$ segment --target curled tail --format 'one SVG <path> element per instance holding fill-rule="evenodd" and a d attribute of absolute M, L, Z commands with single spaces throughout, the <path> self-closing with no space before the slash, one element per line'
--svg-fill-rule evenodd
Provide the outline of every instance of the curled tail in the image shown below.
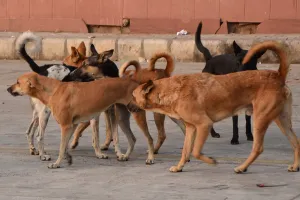
<path fill-rule="evenodd" d="M 31 32 L 24 32 L 17 38 L 16 43 L 16 47 L 15 45 L 16 50 L 19 54 L 29 65 L 34 72 L 38 73 L 40 72 L 40 68 L 27 53 L 25 47 L 26 43 L 30 42 L 34 43 L 32 49 L 29 50 L 32 52 L 39 52 L 41 49 L 41 38 L 35 35 Z"/>
<path fill-rule="evenodd" d="M 128 61 L 121 66 L 119 70 L 119 75 L 121 78 L 124 74 L 124 73 L 129 66 L 133 65 L 135 68 L 135 74 L 141 70 L 141 67 L 139 62 L 135 60 L 130 60 L 132 61 Z"/>
<path fill-rule="evenodd" d="M 276 42 L 272 41 L 266 41 L 261 43 L 260 43 L 251 48 L 246 55 L 243 60 L 243 64 L 247 63 L 251 58 L 253 56 L 257 53 L 260 52 L 268 50 L 272 50 L 273 51 L 277 54 L 279 58 L 280 64 L 278 71 L 284 82 L 286 81 L 287 76 L 289 69 L 289 64 L 287 59 L 287 55 L 283 47 L 283 46 Z"/>
<path fill-rule="evenodd" d="M 161 58 L 165 58 L 167 62 L 166 68 L 165 69 L 165 73 L 167 76 L 171 76 L 172 72 L 173 72 L 175 67 L 174 64 L 174 60 L 172 56 L 168 53 L 164 52 L 160 52 L 155 54 L 151 57 L 148 69 L 150 71 L 154 71 L 155 69 L 155 64 L 157 60 Z"/>
<path fill-rule="evenodd" d="M 197 28 L 197 30 L 195 34 L 195 43 L 197 47 L 197 48 L 204 56 L 206 62 L 212 58 L 212 56 L 207 48 L 203 46 L 202 42 L 201 41 L 201 34 L 202 26 L 202 22 L 200 22 Z"/>

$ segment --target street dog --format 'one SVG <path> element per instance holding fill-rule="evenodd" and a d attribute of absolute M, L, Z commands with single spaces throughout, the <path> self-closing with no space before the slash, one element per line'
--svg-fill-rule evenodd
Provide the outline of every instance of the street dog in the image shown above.
<path fill-rule="evenodd" d="M 76 78 L 76 74 L 70 75 L 74 70 L 81 66 L 86 59 L 86 48 L 84 42 L 81 42 L 77 49 L 75 47 L 71 47 L 71 55 L 67 56 L 64 60 L 64 64 L 49 64 L 41 66 L 38 66 L 28 54 L 27 54 L 25 46 L 28 42 L 34 43 L 34 49 L 32 49 L 32 52 L 39 52 L 41 49 L 41 38 L 35 35 L 31 32 L 25 32 L 19 36 L 16 42 L 16 49 L 19 54 L 29 65 L 32 70 L 37 73 L 44 76 L 67 82 L 68 81 L 73 81 L 77 78 L 77 81 L 89 81 L 92 79 L 88 76 L 82 77 L 78 80 L 78 77 Z M 44 135 L 47 124 L 51 113 L 50 109 L 37 99 L 35 98 L 30 98 L 31 103 L 33 112 L 32 119 L 26 134 L 29 146 L 29 150 L 31 155 L 40 155 L 40 159 L 43 161 L 49 160 L 51 159 L 50 155 L 47 155 L 44 150 Z M 111 131 L 110 121 L 111 122 L 110 118 L 115 114 L 110 111 L 106 111 L 107 131 L 107 132 Z M 38 142 L 38 152 L 34 146 L 34 134 L 36 130 L 39 126 L 39 130 L 37 138 Z M 111 56 L 114 50 L 112 50 L 101 53 L 102 56 L 107 58 Z M 92 53 L 95 51 L 93 44 L 91 47 Z M 109 66 L 110 71 L 109 72 L 114 70 L 114 67 Z M 82 126 L 82 124 L 80 124 L 78 132 Z M 113 73 L 108 73 L 106 75 L 110 75 Z M 115 73 L 117 77 L 119 73 Z M 116 70 L 118 68 L 115 66 Z"/>
<path fill-rule="evenodd" d="M 145 83 L 150 80 L 155 81 L 153 80 L 158 80 L 164 78 L 170 77 L 174 69 L 174 61 L 171 55 L 165 52 L 159 52 L 154 54 L 150 60 L 148 67 L 142 69 L 140 63 L 134 60 L 126 62 L 120 67 L 119 74 L 120 77 L 126 77 L 131 79 L 141 84 Z M 148 129 L 146 117 L 146 113 L 143 109 L 138 112 L 132 112 L 136 122 L 146 137 L 148 142 L 148 157 L 146 160 L 146 164 L 154 164 L 154 154 L 157 154 L 159 150 L 166 138 L 165 130 L 164 126 L 165 116 L 164 114 L 156 113 L 154 111 L 154 119 L 158 132 L 158 137 L 155 148 L 153 144 L 153 139 L 150 134 Z M 155 66 L 156 61 L 161 58 L 166 58 L 167 64 L 165 69 L 156 69 Z M 185 128 L 183 123 L 176 119 L 171 118 L 175 123 L 179 125 L 184 134 Z M 127 70 L 131 65 L 135 67 L 135 70 Z"/>
<path fill-rule="evenodd" d="M 284 135 L 286 135 L 294 151 L 294 163 L 288 167 L 288 172 L 294 172 L 299 171 L 299 167 L 300 147 L 299 142 L 292 128 L 291 118 L 292 114 L 292 94 L 286 83 L 286 79 L 289 69 L 289 65 L 286 53 L 283 48 L 277 42 L 269 41 L 256 45 L 247 52 L 242 64 L 246 63 L 259 52 L 267 50 L 272 50 L 278 55 L 280 63 L 279 71 L 269 70 L 255 70 L 234 73 L 223 75 L 215 75 L 207 73 L 174 76 L 167 78 L 154 81 L 149 81 L 145 84 L 138 86 L 133 93 L 133 99 L 130 104 L 136 106 L 141 109 L 162 113 L 184 121 L 186 127 L 186 131 L 182 156 L 178 165 L 170 168 L 170 172 L 181 172 L 185 164 L 189 159 L 191 153 L 197 159 L 210 164 L 216 164 L 216 160 L 201 153 L 204 144 L 214 123 L 231 116 L 235 115 L 241 111 L 251 114 L 253 113 L 254 123 L 253 132 L 254 139 L 252 151 L 246 161 L 233 170 L 237 173 L 241 173 L 246 172 L 248 168 L 264 150 L 263 144 L 264 136 L 269 125 L 274 120 Z"/>
<path fill-rule="evenodd" d="M 203 46 L 201 40 L 201 36 L 202 22 L 200 22 L 197 29 L 195 36 L 195 41 L 197 48 L 204 56 L 206 64 L 202 72 L 205 72 L 217 75 L 222 75 L 235 72 L 249 70 L 257 70 L 257 64 L 258 60 L 266 51 L 257 52 L 247 63 L 243 64 L 242 65 L 242 61 L 248 51 L 243 49 L 234 41 L 233 42 L 234 54 L 228 54 L 218 55 L 213 57 L 207 48 Z M 233 123 L 233 136 L 231 142 L 232 145 L 239 144 L 238 118 L 238 114 L 232 117 Z M 248 141 L 253 141 L 253 137 L 251 129 L 251 116 L 245 115 L 246 123 L 246 135 Z M 220 134 L 215 131 L 213 127 L 211 129 L 211 136 L 215 138 L 219 138 Z"/>
<path fill-rule="evenodd" d="M 90 82 L 62 82 L 58 80 L 39 75 L 34 72 L 30 72 L 23 75 L 18 78 L 16 83 L 11 86 L 7 90 L 11 95 L 16 96 L 28 95 L 31 97 L 39 99 L 43 104 L 50 108 L 54 117 L 60 126 L 61 130 L 61 141 L 58 159 L 55 163 L 49 165 L 48 168 L 59 168 L 62 160 L 63 160 L 65 156 L 69 164 L 72 164 L 72 158 L 68 151 L 68 143 L 77 126 L 81 122 L 86 122 L 92 120 L 92 123 L 96 123 L 100 120 L 95 120 L 95 118 L 99 118 L 101 112 L 105 111 L 109 107 L 114 104 L 120 104 L 127 105 L 132 98 L 132 92 L 139 84 L 129 79 L 112 78 L 108 78 L 97 80 Z M 93 131 L 93 145 L 98 158 L 107 158 L 107 155 L 102 153 L 99 144 L 99 124 L 95 124 Z M 120 119 L 119 123 L 129 127 L 129 112 L 124 105 L 125 109 L 118 109 L 119 119 Z M 132 140 L 129 140 L 128 152 L 132 152 L 135 140 L 134 135 L 125 135 Z"/>

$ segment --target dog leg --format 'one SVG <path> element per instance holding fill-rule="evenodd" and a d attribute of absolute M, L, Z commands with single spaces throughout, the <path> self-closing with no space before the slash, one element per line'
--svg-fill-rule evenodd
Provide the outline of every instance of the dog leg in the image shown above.
<path fill-rule="evenodd" d="M 146 164 L 150 165 L 154 163 L 154 148 L 153 139 L 150 134 L 149 131 L 147 124 L 146 117 L 146 112 L 144 110 L 140 110 L 142 111 L 132 113 L 132 114 L 134 117 L 137 124 L 144 134 L 146 136 L 148 144 L 148 156 L 146 162 Z"/>
<path fill-rule="evenodd" d="M 291 172 L 295 172 L 299 171 L 299 167 L 300 149 L 300 139 L 298 139 L 292 127 L 292 120 L 291 122 L 292 116 L 292 98 L 290 94 L 284 106 L 284 108 L 283 110 L 276 119 L 275 121 L 278 126 L 281 130 L 283 134 L 287 137 L 294 151 L 294 163 L 288 167 L 288 171 Z"/>
<path fill-rule="evenodd" d="M 101 150 L 108 150 L 110 144 L 112 140 L 112 120 L 116 120 L 110 118 L 115 117 L 115 107 L 113 104 L 112 106 L 108 108 L 105 112 L 106 131 L 106 138 L 104 144 L 101 145 Z"/>
<path fill-rule="evenodd" d="M 211 136 L 214 138 L 220 138 L 220 134 L 215 131 L 213 127 L 211 129 Z"/>
<path fill-rule="evenodd" d="M 39 116 L 39 134 L 37 138 L 38 143 L 38 147 L 40 158 L 40 160 L 44 161 L 48 161 L 51 160 L 51 156 L 50 155 L 46 155 L 46 153 L 44 150 L 44 136 L 46 127 L 48 123 L 49 118 L 51 113 L 50 109 L 46 106 L 44 106 L 44 108 L 40 111 Z"/>
<path fill-rule="evenodd" d="M 261 121 L 265 118 L 262 116 L 259 117 L 259 118 L 255 116 L 254 121 L 254 140 L 252 149 L 251 153 L 245 162 L 239 166 L 235 168 L 234 169 L 235 173 L 242 173 L 247 171 L 247 169 L 256 159 L 263 151 L 263 142 L 266 131 L 270 122 L 268 121 Z"/>
<path fill-rule="evenodd" d="M 236 145 L 239 144 L 239 134 L 238 130 L 239 132 L 238 127 L 238 117 L 237 115 L 232 117 L 233 125 L 233 136 L 231 142 L 232 145 Z"/>
<path fill-rule="evenodd" d="M 94 118 L 96 119 L 92 119 L 90 122 L 91 122 L 91 126 L 93 130 L 92 133 L 93 131 L 93 142 L 92 140 L 93 147 L 95 151 L 96 156 L 101 159 L 107 159 L 108 157 L 107 155 L 102 153 L 99 145 L 100 140 L 99 137 L 99 121 L 100 115 L 96 117 Z"/>
<path fill-rule="evenodd" d="M 154 119 L 158 132 L 158 137 L 157 142 L 154 149 L 154 154 L 157 154 L 160 148 L 164 142 L 166 138 L 165 130 L 164 125 L 165 119 L 165 115 L 157 113 L 153 113 L 154 115 Z"/>
<path fill-rule="evenodd" d="M 177 165 L 178 166 L 173 166 L 169 169 L 171 173 L 172 172 L 181 172 L 186 162 L 189 161 L 191 152 L 193 148 L 194 145 L 193 145 L 195 138 L 195 126 L 194 126 L 190 124 L 186 124 L 186 132 L 185 136 L 184 145 L 182 150 L 182 154 L 181 159 Z"/>
<path fill-rule="evenodd" d="M 246 123 L 246 132 L 247 140 L 249 141 L 253 141 L 253 137 L 251 127 L 251 116 L 245 115 Z"/>
<path fill-rule="evenodd" d="M 179 126 L 185 136 L 185 134 L 186 130 L 184 122 L 181 120 L 176 119 L 171 117 L 168 117 Z"/>
<path fill-rule="evenodd" d="M 118 160 L 128 160 L 128 159 L 134 148 L 134 147 L 136 140 L 135 136 L 134 136 L 130 127 L 130 113 L 127 108 L 126 106 L 119 104 L 116 105 L 118 112 L 118 119 L 119 125 L 126 136 L 128 141 L 128 146 L 126 154 L 122 157 L 120 158 L 119 156 Z"/>
<path fill-rule="evenodd" d="M 63 159 L 66 158 L 67 160 L 69 165 L 73 164 L 72 163 L 72 157 L 69 153 L 68 155 L 67 147 L 68 149 L 68 143 L 73 133 L 77 126 L 78 125 L 71 124 L 69 125 L 61 125 L 61 140 L 59 154 L 58 158 L 55 163 L 48 165 L 48 168 L 52 169 L 56 168 L 60 168 L 60 164 Z"/>
<path fill-rule="evenodd" d="M 209 134 L 209 132 L 211 128 L 211 126 L 207 125 L 199 125 L 201 126 L 197 126 L 194 148 L 192 153 L 195 158 L 209 164 L 217 164 L 216 160 L 212 158 L 208 157 L 201 153 L 203 147 L 205 142 L 206 142 L 207 138 Z"/>
<path fill-rule="evenodd" d="M 74 133 L 74 137 L 72 142 L 71 143 L 71 148 L 74 149 L 78 146 L 79 140 L 79 139 L 82 135 L 83 131 L 90 125 L 90 122 L 83 122 L 79 124 L 76 129 Z"/>
<path fill-rule="evenodd" d="M 37 128 L 39 124 L 39 121 L 38 112 L 34 110 L 33 113 L 32 119 L 28 129 L 26 132 L 26 136 L 28 143 L 29 147 L 30 155 L 37 155 L 40 153 L 35 149 L 34 144 L 34 133 L 35 133 Z"/>

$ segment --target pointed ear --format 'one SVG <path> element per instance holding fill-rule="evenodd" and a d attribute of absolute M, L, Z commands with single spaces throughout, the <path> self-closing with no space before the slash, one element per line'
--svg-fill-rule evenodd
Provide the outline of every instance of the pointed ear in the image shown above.
<path fill-rule="evenodd" d="M 99 58 L 99 62 L 103 62 L 104 63 L 105 62 L 113 55 L 114 51 L 112 48 L 111 50 L 105 51 L 100 54 Z"/>
<path fill-rule="evenodd" d="M 80 54 L 85 57 L 86 55 L 86 47 L 84 42 L 81 42 L 78 47 L 77 49 Z"/>
<path fill-rule="evenodd" d="M 71 50 L 71 56 L 72 62 L 76 63 L 79 59 L 80 58 L 78 50 L 74 47 L 72 45 Z"/>
<path fill-rule="evenodd" d="M 263 51 L 258 52 L 255 54 L 255 58 L 258 59 L 267 51 L 265 50 L 261 50 Z"/>
<path fill-rule="evenodd" d="M 91 44 L 90 46 L 90 50 L 92 54 L 92 57 L 94 55 L 98 55 L 98 52 L 97 52 L 95 47 L 94 44 Z"/>
<path fill-rule="evenodd" d="M 27 80 L 27 84 L 28 84 L 30 88 L 42 89 L 41 85 L 37 83 L 39 82 L 37 81 L 36 77 L 34 78 L 33 76 L 32 78 L 28 78 Z"/>
<path fill-rule="evenodd" d="M 242 51 L 242 50 L 238 44 L 234 41 L 233 42 L 234 54 L 237 55 Z"/>
<path fill-rule="evenodd" d="M 144 94 L 148 94 L 151 90 L 153 87 L 154 89 L 154 84 L 152 80 L 149 80 L 142 88 L 142 90 Z"/>

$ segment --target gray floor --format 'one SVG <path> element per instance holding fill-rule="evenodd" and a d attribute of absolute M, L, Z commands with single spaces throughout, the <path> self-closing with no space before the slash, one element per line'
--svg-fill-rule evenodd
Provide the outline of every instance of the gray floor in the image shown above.
<path fill-rule="evenodd" d="M 268 199 L 289 200 L 300 199 L 300 173 L 287 173 L 287 166 L 293 159 L 292 150 L 287 140 L 273 123 L 268 130 L 265 139 L 265 151 L 253 165 L 248 169 L 248 173 L 240 175 L 234 174 L 233 169 L 247 157 L 251 150 L 252 143 L 245 140 L 245 122 L 244 117 L 240 115 L 240 145 L 236 146 L 229 145 L 232 134 L 232 128 L 231 119 L 227 119 L 215 125 L 216 130 L 222 134 L 220 139 L 209 138 L 204 149 L 205 154 L 216 157 L 220 164 L 215 167 L 209 166 L 193 159 L 187 164 L 182 173 L 173 174 L 168 171 L 169 167 L 177 163 L 180 157 L 183 143 L 183 135 L 173 122 L 167 119 L 166 124 L 167 138 L 155 160 L 155 164 L 151 166 L 145 166 L 147 144 L 146 139 L 132 120 L 132 128 L 137 138 L 136 146 L 133 154 L 128 162 L 117 162 L 111 147 L 108 152 L 109 160 L 100 160 L 95 158 L 91 142 L 91 129 L 86 130 L 77 149 L 71 152 L 73 156 L 73 166 L 68 166 L 64 163 L 63 168 L 52 170 L 47 168 L 48 162 L 41 162 L 38 156 L 29 155 L 25 133 L 31 118 L 31 110 L 28 97 L 12 97 L 6 91 L 7 85 L 14 83 L 17 77 L 23 73 L 29 71 L 29 67 L 21 61 L 0 61 L 0 144 L 0 199 L 7 200 L 12 199 L 29 200 L 52 199 L 157 199 L 211 199 L 215 200 L 234 199 Z M 289 85 L 293 92 L 294 100 L 293 107 L 294 111 L 293 124 L 296 133 L 300 138 L 300 81 L 295 79 L 300 78 L 300 65 L 293 65 L 289 78 Z M 53 161 L 57 158 L 60 139 L 59 127 L 52 117 L 46 131 L 45 141 L 46 149 L 52 156 Z M 199 63 L 184 64 L 176 63 L 176 73 L 190 73 L 199 72 L 204 65 Z M 148 124 L 153 137 L 157 137 L 152 114 L 148 112 Z M 259 188 L 255 186 L 259 183 L 272 184 L 288 184 L 284 186 L 269 188 Z M 121 145 L 125 151 L 127 144 L 124 135 L 120 132 Z M 104 120 L 102 115 L 100 127 L 102 142 L 104 137 Z M 278 65 L 269 65 L 266 67 L 277 69 Z"/>

